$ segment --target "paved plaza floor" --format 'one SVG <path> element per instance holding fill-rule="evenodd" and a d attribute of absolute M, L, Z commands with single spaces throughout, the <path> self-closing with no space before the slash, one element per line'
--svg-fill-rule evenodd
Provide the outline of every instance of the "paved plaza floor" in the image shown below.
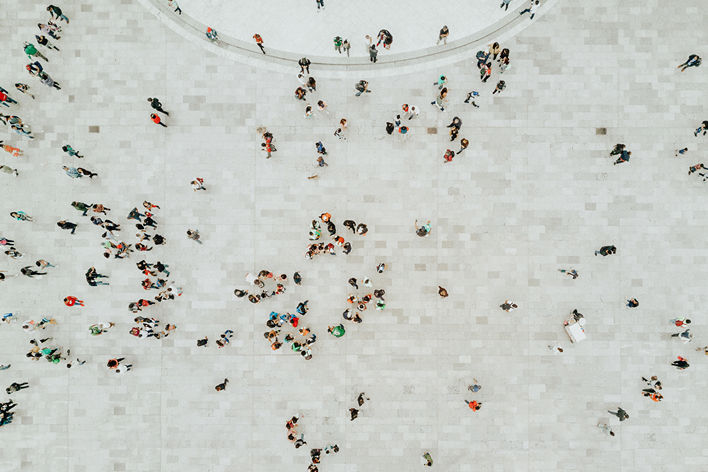
<path fill-rule="evenodd" d="M 9 277 L 0 283 L 0 311 L 17 313 L 20 322 L 0 325 L 0 363 L 13 365 L 0 373 L 3 385 L 28 380 L 30 388 L 10 395 L 18 403 L 13 423 L 1 428 L 0 470 L 68 472 L 306 471 L 310 449 L 337 443 L 341 452 L 322 457 L 321 472 L 422 471 L 421 455 L 428 450 L 440 471 L 708 471 L 708 357 L 694 349 L 708 344 L 704 304 L 707 266 L 705 197 L 708 183 L 687 168 L 707 159 L 708 136 L 693 137 L 708 104 L 706 65 L 681 72 L 675 67 L 693 52 L 707 58 L 707 9 L 697 0 L 670 6 L 658 1 L 558 2 L 501 46 L 510 48 L 511 68 L 481 85 L 474 55 L 445 66 L 372 77 L 343 70 L 339 77 L 321 78 L 308 103 L 326 99 L 329 112 L 304 118 L 304 103 L 295 99 L 298 65 L 285 72 L 231 60 L 172 30 L 140 1 L 92 2 L 80 0 L 61 5 L 71 20 L 44 67 L 63 87 L 53 90 L 28 75 L 22 46 L 48 17 L 43 2 L 31 0 L 0 10 L 0 38 L 5 54 L 0 83 L 20 103 L 0 113 L 18 115 L 34 130 L 34 141 L 2 128 L 0 139 L 25 151 L 20 159 L 1 152 L 0 164 L 18 168 L 19 176 L 0 174 L 0 235 L 15 240 L 22 259 L 0 255 L 0 269 L 10 275 L 42 258 L 56 265 L 45 278 Z M 104 259 L 101 232 L 69 205 L 75 200 L 106 205 L 125 242 L 137 242 L 127 213 L 147 199 L 161 206 L 155 217 L 168 244 L 124 260 Z M 142 274 L 134 264 L 143 258 L 169 264 L 170 278 L 185 294 L 142 311 L 178 328 L 163 340 L 131 337 L 130 302 L 156 294 L 141 288 Z M 291 312 L 306 298 L 311 310 L 300 322 L 318 335 L 309 361 L 287 349 L 272 351 L 263 335 L 269 312 Z M 325 331 L 342 320 L 351 277 L 367 277 L 386 292 L 386 309 L 368 309 L 361 324 L 346 323 L 346 335 L 336 339 Z M 233 289 L 248 287 L 243 275 L 262 269 L 303 276 L 302 286 L 287 285 L 286 294 L 254 304 L 234 297 Z M 306 257 L 309 224 L 326 210 L 354 247 L 350 255 Z M 88 363 L 70 368 L 26 359 L 29 339 L 46 336 Z M 471 146 L 449 164 L 442 161 L 449 143 L 447 126 L 456 115 Z M 406 138 L 384 132 L 405 102 L 421 109 Z M 587 340 L 571 345 L 561 325 L 574 308 L 585 314 Z M 642 376 L 657 375 L 664 385 L 662 403 L 641 396 Z M 295 414 L 308 445 L 296 450 L 286 437 L 285 421 Z M 449 77 L 449 104 L 443 112 L 431 105 L 440 73 Z M 150 123 L 148 97 L 159 97 L 169 114 L 165 129 Z M 672 339 L 672 317 L 691 317 L 692 343 Z M 40 332 L 23 332 L 21 321 L 53 316 L 58 324 Z M 91 265 L 110 277 L 110 286 L 88 287 L 83 274 Z M 121 376 L 107 370 L 106 361 L 118 355 L 133 363 L 133 371 Z M 632 150 L 631 161 L 614 167 L 608 153 L 617 142 Z M 258 127 L 272 131 L 278 151 L 265 160 Z M 60 166 L 81 166 L 98 173 L 98 178 L 69 179 Z M 340 226 L 346 218 L 369 225 L 366 236 L 354 236 Z M 103 336 L 89 336 L 89 324 L 113 320 L 118 326 Z M 361 391 L 371 398 L 352 422 L 348 411 Z M 316 168 L 315 141 L 326 145 L 328 168 Z M 414 232 L 414 220 L 431 220 L 432 234 L 420 239 Z M 220 350 L 213 343 L 226 328 L 236 331 L 230 345 Z M 345 142 L 332 135 L 341 117 L 349 121 Z M 354 83 L 368 78 L 372 92 L 355 98 Z M 14 82 L 30 83 L 36 99 L 14 92 Z M 55 225 L 62 218 L 80 224 L 74 236 Z M 469 90 L 480 91 L 479 109 L 462 102 Z M 623 424 L 606 412 L 620 406 L 631 415 Z M 435 17 L 438 3 L 407 2 Z M 67 143 L 83 153 L 84 160 L 68 157 L 60 148 Z M 86 300 L 84 308 L 64 306 L 67 294 Z M 616 244 L 616 256 L 594 256 L 595 249 Z M 34 221 L 20 223 L 7 215 L 23 209 Z M 185 238 L 188 228 L 199 228 L 203 245 Z M 191 191 L 194 177 L 204 177 L 207 192 Z M 681 372 L 670 365 L 680 354 L 691 366 Z M 508 298 L 520 306 L 509 314 L 498 307 Z M 308 35 L 307 28 L 284 24 L 290 34 Z M 616 436 L 603 435 L 596 424 L 609 423 Z M 476 395 L 466 389 L 475 377 L 483 387 Z M 572 268 L 581 274 L 574 281 L 557 270 Z M 501 95 L 491 93 L 500 78 L 508 85 Z M 464 401 L 482 401 L 482 410 L 473 413 Z M 328 0 L 328 16 L 345 2 Z M 223 392 L 213 390 L 226 376 L 231 381 Z M 638 309 L 624 306 L 632 296 L 640 300 Z M 449 298 L 438 297 L 438 284 L 449 290 Z M 204 335 L 211 341 L 205 349 L 195 345 Z M 558 344 L 565 350 L 555 355 L 546 346 Z M 689 153 L 674 158 L 674 150 L 685 146 Z"/>

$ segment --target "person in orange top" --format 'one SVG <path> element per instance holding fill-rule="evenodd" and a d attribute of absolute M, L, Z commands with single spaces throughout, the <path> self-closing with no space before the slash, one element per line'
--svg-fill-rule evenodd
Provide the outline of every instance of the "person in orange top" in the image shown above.
<path fill-rule="evenodd" d="M 66 296 L 68 297 L 64 298 L 64 302 L 66 306 L 73 306 L 76 304 L 81 305 L 79 306 L 84 306 L 84 301 L 80 300 L 73 296 Z"/>
<path fill-rule="evenodd" d="M 22 149 L 17 148 L 4 144 L 3 145 L 4 140 L 0 140 L 0 145 L 3 149 L 4 150 L 9 153 L 14 157 L 18 157 L 22 155 L 23 153 Z"/>
<path fill-rule="evenodd" d="M 256 43 L 261 50 L 264 55 L 266 54 L 266 53 L 263 46 L 263 40 L 261 36 L 257 33 L 253 35 L 253 37 L 256 42 Z"/>
<path fill-rule="evenodd" d="M 483 404 L 476 401 L 469 401 L 465 400 L 465 402 L 468 406 L 468 407 L 474 411 L 477 411 L 481 409 L 481 405 Z"/>
<path fill-rule="evenodd" d="M 151 114 L 150 117 L 151 120 L 156 124 L 160 125 L 164 127 L 166 127 L 168 126 L 163 123 L 162 124 L 161 118 L 156 114 Z"/>
<path fill-rule="evenodd" d="M 326 212 L 320 215 L 321 220 L 326 223 L 330 221 L 332 215 Z"/>

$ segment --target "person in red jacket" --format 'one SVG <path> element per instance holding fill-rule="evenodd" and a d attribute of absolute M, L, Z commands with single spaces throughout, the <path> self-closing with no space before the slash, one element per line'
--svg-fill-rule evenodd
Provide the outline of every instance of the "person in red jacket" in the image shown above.
<path fill-rule="evenodd" d="M 263 46 L 263 40 L 261 36 L 257 33 L 253 35 L 253 39 L 257 42 L 256 43 L 261 50 L 263 54 L 267 54 L 266 53 Z"/>
<path fill-rule="evenodd" d="M 76 304 L 81 305 L 79 306 L 84 306 L 84 301 L 80 300 L 73 296 L 68 296 L 64 298 L 64 302 L 66 306 L 73 306 Z"/>
<path fill-rule="evenodd" d="M 483 404 L 476 401 L 469 401 L 465 400 L 465 402 L 468 406 L 468 407 L 474 411 L 477 411 L 481 409 L 481 405 Z"/>
<path fill-rule="evenodd" d="M 151 114 L 150 117 L 151 120 L 156 124 L 160 125 L 164 127 L 168 127 L 161 121 L 161 118 L 156 114 Z"/>

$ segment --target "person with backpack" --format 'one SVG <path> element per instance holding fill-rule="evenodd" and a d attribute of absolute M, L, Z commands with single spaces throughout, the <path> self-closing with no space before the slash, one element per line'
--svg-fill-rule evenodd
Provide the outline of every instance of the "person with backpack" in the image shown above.
<path fill-rule="evenodd" d="M 699 56 L 695 54 L 691 54 L 686 61 L 678 66 L 676 67 L 681 69 L 681 72 L 685 71 L 688 67 L 697 67 L 701 65 L 702 60 Z"/>

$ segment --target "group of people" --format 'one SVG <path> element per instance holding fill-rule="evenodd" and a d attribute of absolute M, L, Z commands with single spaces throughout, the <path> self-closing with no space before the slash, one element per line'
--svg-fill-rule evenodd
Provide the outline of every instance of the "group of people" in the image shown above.
<path fill-rule="evenodd" d="M 297 305 L 296 314 L 286 313 L 282 314 L 274 311 L 271 311 L 266 322 L 269 331 L 264 332 L 264 338 L 270 343 L 272 351 L 278 350 L 283 346 L 283 342 L 289 344 L 292 351 L 300 354 L 306 361 L 312 359 L 312 351 L 311 346 L 316 342 L 317 338 L 316 334 L 308 327 L 304 327 L 298 328 L 300 318 L 306 315 L 308 311 L 308 299 Z M 281 334 L 284 340 L 280 341 Z"/>
<path fill-rule="evenodd" d="M 252 303 L 257 303 L 264 299 L 283 294 L 286 290 L 285 285 L 288 281 L 287 274 L 281 274 L 276 277 L 271 271 L 263 269 L 259 272 L 257 276 L 250 273 L 246 274 L 245 279 L 251 286 L 255 287 L 253 294 L 246 290 L 235 288 L 234 295 L 238 298 L 242 298 L 248 295 L 248 300 Z M 300 284 L 302 279 L 299 273 L 295 272 L 293 279 L 296 285 Z"/>
<path fill-rule="evenodd" d="M 326 244 L 323 242 L 310 244 L 307 249 L 306 254 L 306 259 L 311 259 L 316 255 L 323 253 L 328 253 L 331 255 L 336 255 L 336 248 L 339 246 L 344 254 L 349 254 L 352 249 L 351 243 L 345 240 L 342 236 L 337 234 L 337 228 L 333 221 L 331 221 L 331 214 L 325 212 L 320 215 L 320 219 L 321 223 L 325 224 L 328 232 L 333 241 Z M 367 225 L 363 223 L 356 224 L 353 220 L 346 220 L 341 224 L 356 234 L 364 236 L 368 231 Z M 309 232 L 309 239 L 312 241 L 317 241 L 323 236 L 320 222 L 316 220 L 312 220 Z"/>

